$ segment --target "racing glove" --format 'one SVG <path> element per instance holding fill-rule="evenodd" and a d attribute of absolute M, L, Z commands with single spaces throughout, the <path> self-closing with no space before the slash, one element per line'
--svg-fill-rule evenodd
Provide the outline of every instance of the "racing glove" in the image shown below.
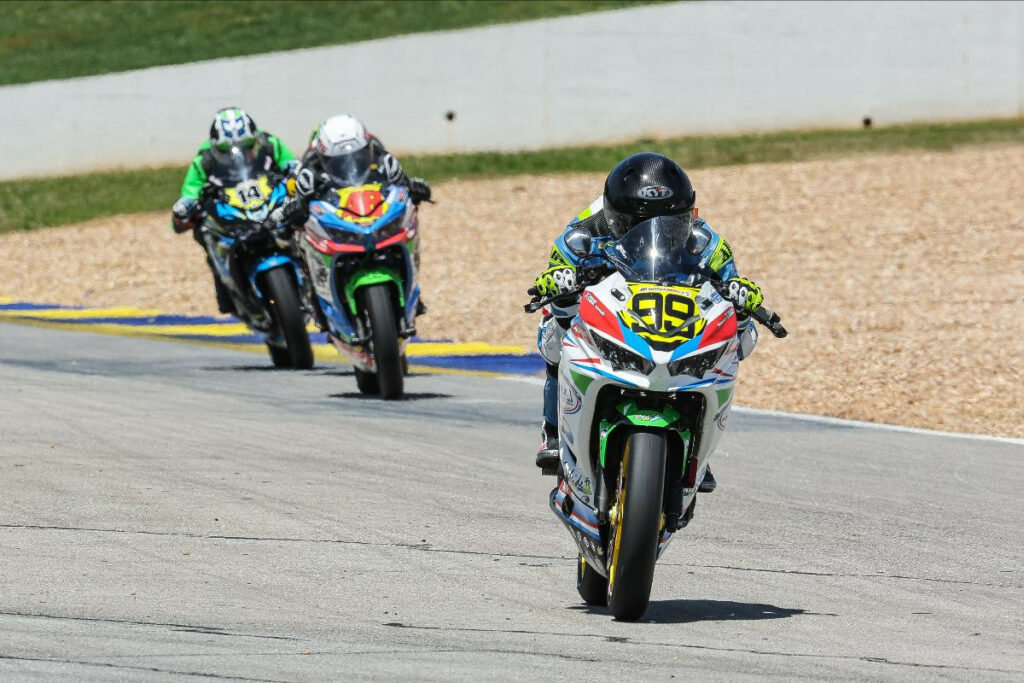
<path fill-rule="evenodd" d="M 728 289 L 728 298 L 736 307 L 741 316 L 749 316 L 762 305 L 764 297 L 761 288 L 751 280 L 740 277 L 733 277 L 726 282 Z"/>
<path fill-rule="evenodd" d="M 181 234 L 193 228 L 193 218 L 198 210 L 198 200 L 188 197 L 181 197 L 176 201 L 172 207 L 172 227 L 175 233 Z"/>
<path fill-rule="evenodd" d="M 303 168 L 295 175 L 295 186 L 297 195 L 303 197 L 311 195 L 314 191 L 316 186 L 316 178 L 312 169 L 308 168 Z"/>
<path fill-rule="evenodd" d="M 576 271 L 571 267 L 563 265 L 557 265 L 544 270 L 536 279 L 533 287 L 528 290 L 529 294 L 537 296 L 543 299 L 559 295 L 574 290 L 577 285 Z"/>
<path fill-rule="evenodd" d="M 404 175 L 403 169 L 400 163 L 394 156 L 389 153 L 384 153 L 381 157 L 378 163 L 379 168 L 385 176 L 390 184 L 396 184 L 400 183 Z"/>
<path fill-rule="evenodd" d="M 432 193 L 430 185 L 425 179 L 418 177 L 410 177 L 408 180 L 408 187 L 411 199 L 414 205 L 417 205 L 423 201 L 431 201 Z"/>

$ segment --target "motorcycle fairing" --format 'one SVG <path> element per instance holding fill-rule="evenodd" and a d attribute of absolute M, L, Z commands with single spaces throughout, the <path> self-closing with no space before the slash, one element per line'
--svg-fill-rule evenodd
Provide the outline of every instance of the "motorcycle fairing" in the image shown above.
<path fill-rule="evenodd" d="M 614 274 L 583 292 L 579 311 L 563 338 L 559 378 L 559 428 L 562 483 L 552 494 L 552 509 L 571 531 L 582 554 L 596 567 L 604 568 L 604 556 L 591 551 L 581 534 L 593 543 L 596 539 L 574 515 L 585 521 L 598 519 L 605 468 L 616 466 L 610 460 L 609 443 L 621 430 L 648 429 L 671 431 L 672 454 L 686 479 L 682 487 L 682 510 L 687 510 L 696 497 L 696 485 L 706 468 L 708 459 L 720 440 L 730 405 L 735 368 L 738 363 L 735 319 L 732 304 L 711 295 L 712 287 L 690 288 L 695 315 L 699 311 L 704 325 L 675 314 L 671 320 L 655 320 L 649 315 L 646 321 L 654 345 L 626 322 L 634 320 L 630 293 L 655 291 L 638 287 L 635 291 L 621 274 Z M 723 351 L 714 364 L 699 377 L 669 374 L 668 366 L 672 361 L 718 349 Z M 646 372 L 612 364 L 598 344 L 610 344 L 652 361 Z M 693 395 L 679 405 L 700 406 L 684 415 L 674 408 L 672 400 Z M 658 340 L 672 332 L 672 346 L 658 349 Z M 673 535 L 665 531 L 658 546 L 662 550 Z M 659 288 L 667 295 L 679 292 L 675 287 Z M 604 389 L 616 392 L 600 399 Z M 676 304 L 681 312 L 686 304 Z"/>
<path fill-rule="evenodd" d="M 332 342 L 360 367 L 372 368 L 372 359 L 366 354 L 360 334 L 358 291 L 366 286 L 388 282 L 394 286 L 396 313 L 400 319 L 400 330 L 413 330 L 420 290 L 416 280 L 415 250 L 418 237 L 416 208 L 409 200 L 407 191 L 402 186 L 392 186 L 384 196 L 381 182 L 333 189 L 323 198 L 310 202 L 310 217 L 300 244 L 310 271 L 315 299 L 326 320 Z M 404 345 L 407 337 L 403 336 L 399 343 Z"/>

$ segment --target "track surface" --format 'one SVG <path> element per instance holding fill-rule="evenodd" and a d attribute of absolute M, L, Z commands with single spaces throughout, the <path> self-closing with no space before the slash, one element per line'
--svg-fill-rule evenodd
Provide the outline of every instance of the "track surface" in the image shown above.
<path fill-rule="evenodd" d="M 328 679 L 617 679 L 880 678 L 1020 680 L 1024 675 L 1024 446 L 737 414 L 714 464 L 720 490 L 699 500 L 695 522 L 675 540 L 658 567 L 647 622 L 618 624 L 603 609 L 586 609 L 576 597 L 573 542 L 545 505 L 553 479 L 539 477 L 533 466 L 540 388 L 524 382 L 447 375 L 409 377 L 410 401 L 389 404 L 356 396 L 354 380 L 341 365 L 297 373 L 270 371 L 263 356 L 188 345 L 0 324 L 0 679 L 165 680 L 188 676 L 285 681 Z"/>

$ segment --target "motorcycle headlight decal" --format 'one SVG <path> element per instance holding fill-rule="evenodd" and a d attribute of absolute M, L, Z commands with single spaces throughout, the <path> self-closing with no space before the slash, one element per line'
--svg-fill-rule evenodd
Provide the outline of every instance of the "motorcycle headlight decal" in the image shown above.
<path fill-rule="evenodd" d="M 725 343 L 718 348 L 682 358 L 668 364 L 668 370 L 671 376 L 685 375 L 698 378 L 702 378 L 704 374 L 715 366 L 725 350 L 726 346 Z"/>
<path fill-rule="evenodd" d="M 612 366 L 616 370 L 625 370 L 647 374 L 654 370 L 655 364 L 651 361 L 635 353 L 615 344 L 598 334 L 592 334 L 595 345 L 601 354 Z"/>
<path fill-rule="evenodd" d="M 365 238 L 364 234 L 350 230 L 345 229 L 332 226 L 321 221 L 318 221 L 329 237 L 331 241 L 342 243 L 362 243 Z"/>
<path fill-rule="evenodd" d="M 373 238 L 378 241 L 392 236 L 398 233 L 402 228 L 402 216 L 400 215 L 382 227 L 377 229 L 373 233 Z"/>

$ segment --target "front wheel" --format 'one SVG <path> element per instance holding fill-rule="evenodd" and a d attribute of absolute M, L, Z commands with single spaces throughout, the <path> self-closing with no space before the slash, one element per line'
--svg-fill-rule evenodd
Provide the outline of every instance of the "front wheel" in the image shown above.
<path fill-rule="evenodd" d="M 611 511 L 610 557 L 608 567 L 608 603 L 614 617 L 619 620 L 632 621 L 640 618 L 648 605 L 656 561 L 662 514 L 662 505 L 667 444 L 664 435 L 656 432 L 636 432 L 628 436 L 621 462 L 617 487 L 617 496 Z"/>
<path fill-rule="evenodd" d="M 265 299 L 281 334 L 285 341 L 285 348 L 267 345 L 275 367 L 285 367 L 297 369 L 309 369 L 313 367 L 314 359 L 296 284 L 290 273 L 283 268 L 275 268 L 266 272 L 264 277 Z"/>
<path fill-rule="evenodd" d="M 386 400 L 394 400 L 403 397 L 404 377 L 399 346 L 398 330 L 390 287 L 385 284 L 368 285 L 363 291 L 363 299 L 370 330 L 370 343 L 376 369 L 376 378 L 380 396 Z"/>

